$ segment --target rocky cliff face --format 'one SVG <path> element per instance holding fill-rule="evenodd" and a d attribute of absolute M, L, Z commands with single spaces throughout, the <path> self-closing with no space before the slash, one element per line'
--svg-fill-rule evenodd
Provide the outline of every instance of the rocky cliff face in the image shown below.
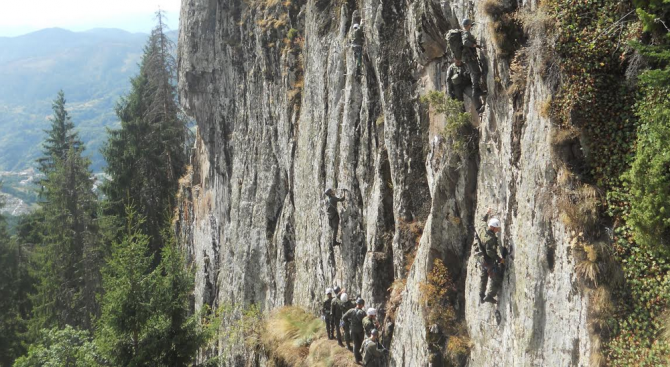
<path fill-rule="evenodd" d="M 468 366 L 587 366 L 591 347 L 586 326 L 587 300 L 576 287 L 567 231 L 556 219 L 553 191 L 558 169 L 553 162 L 550 141 L 552 126 L 538 107 L 551 96 L 551 86 L 543 75 L 541 47 L 544 35 L 536 29 L 526 29 L 522 56 L 514 59 L 523 66 L 510 69 L 511 56 L 504 57 L 494 44 L 487 17 L 476 3 L 433 1 L 220 0 L 183 0 L 179 46 L 179 87 L 182 106 L 198 123 L 197 141 L 193 150 L 191 174 L 183 180 L 176 228 L 196 270 L 195 307 L 258 304 L 265 312 L 289 303 L 317 311 L 324 289 L 336 283 L 366 299 L 368 305 L 386 310 L 393 280 L 407 278 L 401 302 L 395 314 L 391 344 L 391 366 L 427 366 L 430 358 L 421 287 L 436 257 L 446 264 L 459 290 L 452 302 L 460 318 L 464 319 L 471 342 Z M 475 35 L 485 46 L 489 95 L 482 118 L 473 117 L 472 148 L 468 155 L 457 155 L 441 134 L 445 119 L 431 114 L 418 98 L 431 90 L 444 90 L 444 65 L 450 58 L 443 35 L 467 16 L 476 21 Z M 502 220 L 501 242 L 513 249 L 499 297 L 500 325 L 494 318 L 496 306 L 478 304 L 478 267 L 471 253 L 474 226 L 482 233 L 481 217 L 489 206 Z M 332 235 L 323 203 L 325 188 L 347 189 L 346 201 L 340 206 L 341 247 L 332 247 Z M 263 360 L 244 352 L 232 353 L 224 335 L 214 351 L 241 364 L 264 365 Z M 365 35 L 361 54 L 352 44 L 353 26 L 360 21 Z M 507 4 L 533 15 L 536 3 Z"/>

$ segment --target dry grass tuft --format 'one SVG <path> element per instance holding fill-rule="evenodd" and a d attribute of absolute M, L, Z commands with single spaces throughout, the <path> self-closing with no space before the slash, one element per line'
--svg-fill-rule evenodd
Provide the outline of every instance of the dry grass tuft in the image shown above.
<path fill-rule="evenodd" d="M 670 344 L 670 310 L 668 310 L 661 316 L 664 321 L 664 325 L 660 337 L 665 343 Z"/>
<path fill-rule="evenodd" d="M 562 146 L 570 143 L 576 139 L 578 139 L 580 135 L 580 130 L 572 126 L 568 128 L 559 128 L 553 129 L 551 137 L 551 144 L 554 146 Z M 551 107 L 551 98 L 549 102 L 547 107 L 550 111 Z M 551 113 L 548 110 L 547 113 Z"/>
<path fill-rule="evenodd" d="M 358 366 L 355 362 L 351 352 L 348 350 L 339 346 L 336 342 L 325 339 L 320 339 L 311 344 L 305 366 L 314 367 L 354 367 Z"/>
<path fill-rule="evenodd" d="M 491 20 L 488 22 L 489 26 L 489 31 L 497 52 L 502 57 L 507 58 L 511 57 L 520 45 L 524 36 L 521 22 L 516 18 L 515 7 L 507 7 L 502 0 L 484 0 L 480 5 L 482 12 L 486 14 Z"/>
<path fill-rule="evenodd" d="M 546 100 L 538 102 L 537 107 L 538 112 L 540 116 L 544 118 L 548 118 L 550 117 L 551 109 L 552 98 L 550 95 Z"/>
<path fill-rule="evenodd" d="M 453 329 L 456 316 L 454 308 L 449 304 L 448 293 L 457 290 L 447 268 L 440 259 L 435 259 L 431 270 L 427 275 L 427 280 L 419 285 L 420 289 L 420 301 L 423 306 L 424 317 L 427 326 L 435 324 L 439 326 L 441 330 L 448 330 Z"/>
<path fill-rule="evenodd" d="M 325 326 L 322 321 L 318 318 L 297 307 L 290 306 L 282 308 L 270 315 L 266 323 L 266 331 L 263 337 L 263 343 L 270 352 L 273 357 L 290 366 L 302 366 L 309 355 L 310 349 L 310 345 L 314 340 L 325 337 Z"/>
<path fill-rule="evenodd" d="M 600 274 L 600 270 L 597 262 L 590 261 L 586 259 L 578 263 L 575 267 L 575 271 L 578 277 L 584 282 L 590 283 L 597 287 L 598 285 L 598 278 Z"/>
<path fill-rule="evenodd" d="M 565 226 L 573 230 L 581 232 L 589 231 L 595 228 L 599 219 L 598 206 L 599 208 L 599 199 L 598 192 L 595 187 L 588 185 L 583 185 L 575 190 L 564 189 L 558 196 L 557 201 L 557 207 L 560 213 L 559 217 Z"/>
<path fill-rule="evenodd" d="M 390 292 L 390 296 L 387 304 L 387 308 L 386 317 L 391 320 L 395 321 L 396 312 L 402 301 L 403 297 L 403 292 L 406 286 L 406 279 L 402 278 L 400 279 L 396 279 L 388 290 Z"/>
<path fill-rule="evenodd" d="M 510 65 L 510 83 L 506 91 L 507 95 L 513 96 L 523 92 L 525 90 L 527 82 L 528 58 L 528 50 L 524 47 L 519 50 L 515 55 Z"/>

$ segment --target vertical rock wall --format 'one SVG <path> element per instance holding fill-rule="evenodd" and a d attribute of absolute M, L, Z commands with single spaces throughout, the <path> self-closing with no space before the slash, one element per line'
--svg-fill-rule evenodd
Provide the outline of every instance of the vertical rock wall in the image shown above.
<path fill-rule="evenodd" d="M 428 366 L 428 353 L 420 290 L 434 258 L 442 259 L 461 288 L 455 307 L 466 321 L 472 344 L 469 366 L 586 366 L 590 349 L 585 325 L 586 301 L 574 285 L 565 229 L 554 219 L 552 188 L 556 175 L 550 152 L 551 123 L 537 112 L 537 105 L 552 93 L 536 67 L 539 56 L 529 51 L 525 87 L 513 96 L 505 91 L 510 82 L 509 61 L 498 56 L 488 34 L 487 17 L 480 13 L 477 4 L 459 1 L 339 1 L 183 0 L 179 46 L 179 85 L 182 107 L 197 121 L 198 131 L 190 175 L 183 180 L 176 226 L 182 243 L 196 269 L 195 307 L 243 307 L 254 302 L 265 312 L 289 303 L 316 310 L 325 288 L 337 284 L 366 299 L 369 305 L 384 309 L 394 279 L 408 277 L 396 318 L 391 348 L 393 366 Z M 418 98 L 431 89 L 444 89 L 445 33 L 467 15 L 477 21 L 476 36 L 486 44 L 489 95 L 485 115 L 472 121 L 478 149 L 464 158 L 456 156 L 439 134 L 445 121 L 430 115 Z M 494 305 L 478 305 L 478 272 L 470 251 L 474 226 L 482 232 L 480 218 L 490 205 L 503 221 L 502 242 L 514 248 L 500 296 L 501 325 L 494 323 Z M 322 197 L 328 186 L 347 190 L 347 199 L 340 207 L 342 246 L 334 248 Z M 361 59 L 350 43 L 355 9 L 361 17 L 365 38 Z M 231 353 L 222 335 L 217 352 L 242 364 L 251 362 L 245 352 Z M 408 273 L 408 254 L 417 253 Z M 417 227 L 422 235 L 416 246 Z"/>

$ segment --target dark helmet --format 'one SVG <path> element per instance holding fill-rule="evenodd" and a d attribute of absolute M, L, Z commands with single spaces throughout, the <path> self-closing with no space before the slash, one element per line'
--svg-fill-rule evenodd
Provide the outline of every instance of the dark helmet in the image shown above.
<path fill-rule="evenodd" d="M 341 289 L 339 286 L 335 286 L 334 288 L 334 292 L 335 294 L 339 294 L 341 290 Z"/>
<path fill-rule="evenodd" d="M 463 26 L 466 27 L 464 26 L 474 25 L 474 21 L 473 23 L 470 19 L 464 19 L 462 22 L 462 26 Z"/>
<path fill-rule="evenodd" d="M 359 298 L 356 300 L 356 304 L 359 305 L 364 305 L 365 301 L 361 298 Z"/>
<path fill-rule="evenodd" d="M 372 329 L 370 333 L 372 337 L 373 336 L 378 336 L 378 330 L 376 329 Z"/>

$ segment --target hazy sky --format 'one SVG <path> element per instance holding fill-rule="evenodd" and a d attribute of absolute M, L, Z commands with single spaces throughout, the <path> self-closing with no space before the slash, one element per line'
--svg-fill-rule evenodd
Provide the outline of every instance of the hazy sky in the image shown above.
<path fill-rule="evenodd" d="M 94 28 L 119 28 L 134 32 L 148 32 L 154 23 L 152 15 L 159 7 L 167 12 L 168 24 L 171 29 L 177 29 L 179 11 L 181 0 L 0 0 L 0 36 L 14 36 L 45 28 L 58 27 L 78 31 Z"/>

